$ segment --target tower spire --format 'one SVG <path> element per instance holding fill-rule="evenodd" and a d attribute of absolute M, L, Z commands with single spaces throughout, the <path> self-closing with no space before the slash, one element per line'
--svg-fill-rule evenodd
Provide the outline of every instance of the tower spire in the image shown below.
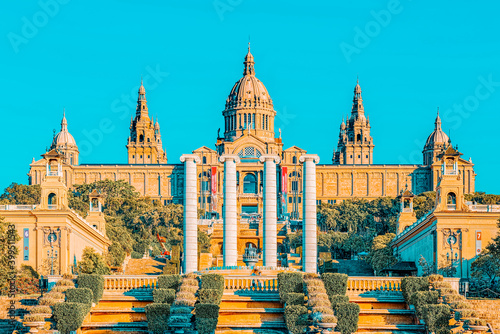
<path fill-rule="evenodd" d="M 435 130 L 441 130 L 441 120 L 439 114 L 439 106 L 437 109 L 437 116 L 435 122 Z"/>
<path fill-rule="evenodd" d="M 136 117 L 146 116 L 147 118 L 148 114 L 148 110 L 146 96 L 146 92 L 143 83 L 142 75 L 141 77 L 141 84 L 138 91 L 138 96 L 136 112 Z"/>
<path fill-rule="evenodd" d="M 361 92 L 362 92 L 359 83 L 359 76 L 357 79 L 356 87 L 355 85 L 354 91 L 353 104 L 351 114 L 355 115 L 355 119 L 360 117 L 358 116 L 363 116 L 364 118 L 364 109 L 362 97 Z"/>
<path fill-rule="evenodd" d="M 250 41 L 248 44 L 248 52 L 245 58 L 244 64 L 245 66 L 243 75 L 255 75 L 254 64 L 255 64 L 253 55 L 251 54 L 250 49 Z"/>
<path fill-rule="evenodd" d="M 65 108 L 63 108 L 63 117 L 61 123 L 61 131 L 68 131 L 67 126 L 67 121 L 65 117 Z"/>

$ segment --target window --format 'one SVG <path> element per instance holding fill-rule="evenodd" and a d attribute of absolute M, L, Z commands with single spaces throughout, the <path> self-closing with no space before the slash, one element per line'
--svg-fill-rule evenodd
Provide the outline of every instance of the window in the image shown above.
<path fill-rule="evenodd" d="M 201 163 L 206 164 L 207 163 L 207 159 L 204 155 L 203 160 L 203 162 Z"/>
<path fill-rule="evenodd" d="M 144 140 L 144 136 L 141 134 L 139 137 L 139 142 L 143 142 Z"/>
<path fill-rule="evenodd" d="M 243 192 L 249 194 L 256 194 L 257 192 L 257 182 L 255 174 L 251 173 L 248 173 L 244 178 L 244 183 Z"/>
<path fill-rule="evenodd" d="M 447 200 L 447 204 L 452 205 L 456 205 L 456 196 L 453 192 L 449 192 L 451 193 L 448 193 Z"/>
<path fill-rule="evenodd" d="M 292 191 L 298 191 L 298 181 L 292 181 Z"/>
<path fill-rule="evenodd" d="M 135 155 L 132 155 L 133 160 L 135 157 Z"/>
<path fill-rule="evenodd" d="M 150 155 L 148 155 L 148 159 L 150 159 Z"/>
<path fill-rule="evenodd" d="M 292 197 L 290 195 L 289 200 L 290 205 L 292 202 Z"/>
<path fill-rule="evenodd" d="M 321 200 L 316 200 L 316 205 L 321 205 Z"/>
<path fill-rule="evenodd" d="M 147 142 L 150 142 L 150 138 L 147 138 Z"/>
<path fill-rule="evenodd" d="M 54 193 L 50 193 L 48 197 L 48 205 L 55 205 L 56 203 L 56 194 Z"/>
<path fill-rule="evenodd" d="M 357 136 L 357 141 L 360 142 L 361 140 L 361 136 L 359 133 Z"/>
<path fill-rule="evenodd" d="M 140 159 L 142 159 L 142 155 L 140 155 Z"/>
<path fill-rule="evenodd" d="M 358 160 L 360 157 L 360 155 L 358 155 Z"/>
<path fill-rule="evenodd" d="M 368 155 L 366 155 L 366 158 L 368 158 Z"/>
<path fill-rule="evenodd" d="M 301 197 L 298 197 L 298 203 L 301 203 Z"/>
<path fill-rule="evenodd" d="M 292 163 L 295 164 L 297 163 L 297 158 L 295 155 L 292 159 Z"/>
<path fill-rule="evenodd" d="M 243 213 L 258 213 L 258 206 L 256 205 L 251 205 L 249 206 L 242 206 L 241 211 Z"/>

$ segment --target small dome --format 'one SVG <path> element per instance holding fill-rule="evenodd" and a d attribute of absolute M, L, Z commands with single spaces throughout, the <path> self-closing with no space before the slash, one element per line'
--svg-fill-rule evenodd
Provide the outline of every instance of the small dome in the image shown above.
<path fill-rule="evenodd" d="M 67 125 L 67 121 L 65 117 L 65 114 L 63 114 L 63 118 L 61 122 L 61 130 L 58 134 L 54 136 L 53 141 L 51 145 L 51 149 L 62 147 L 66 147 L 77 146 L 74 138 L 68 131 Z"/>
<path fill-rule="evenodd" d="M 441 120 L 439 114 L 438 114 L 436 118 L 435 125 L 435 129 L 429 136 L 427 140 L 425 145 L 424 150 L 431 149 L 439 145 L 443 145 L 443 146 L 449 142 L 449 138 L 443 130 L 442 132 L 441 125 Z"/>

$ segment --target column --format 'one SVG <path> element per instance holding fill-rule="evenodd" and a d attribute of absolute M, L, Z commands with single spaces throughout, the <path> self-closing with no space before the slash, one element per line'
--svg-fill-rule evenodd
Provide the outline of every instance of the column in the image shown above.
<path fill-rule="evenodd" d="M 238 256 L 237 251 L 237 204 L 236 181 L 236 163 L 240 162 L 238 155 L 225 155 L 220 156 L 220 162 L 224 163 L 223 203 L 224 207 L 223 212 L 223 266 L 237 266 L 237 260 Z"/>
<path fill-rule="evenodd" d="M 299 161 L 303 164 L 303 237 L 303 243 L 302 266 L 304 272 L 315 273 L 317 272 L 317 227 L 316 186 L 316 165 L 319 161 L 319 157 L 316 155 L 307 154 L 300 157 Z"/>
<path fill-rule="evenodd" d="M 264 163 L 263 182 L 264 182 L 263 193 L 263 265 L 275 267 L 277 266 L 277 214 L 276 163 L 280 163 L 280 158 L 276 155 L 262 155 L 259 160 Z"/>
<path fill-rule="evenodd" d="M 191 154 L 181 155 L 180 161 L 184 163 L 184 227 L 183 225 L 184 237 L 183 243 L 184 253 L 183 262 L 182 266 L 184 274 L 196 271 L 198 270 L 197 266 L 198 262 L 197 255 L 197 247 L 198 245 L 197 234 L 197 172 L 196 163 L 201 162 L 198 156 Z"/>

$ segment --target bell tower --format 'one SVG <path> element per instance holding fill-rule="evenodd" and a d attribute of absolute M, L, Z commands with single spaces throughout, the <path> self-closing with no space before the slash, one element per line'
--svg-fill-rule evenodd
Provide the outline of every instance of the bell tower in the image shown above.
<path fill-rule="evenodd" d="M 46 162 L 46 171 L 41 183 L 41 198 L 40 205 L 35 209 L 44 210 L 63 210 L 68 208 L 67 192 L 67 188 L 63 181 L 62 162 L 65 157 L 55 149 L 53 149 L 42 155 Z"/>
<path fill-rule="evenodd" d="M 105 235 L 106 232 L 105 227 L 106 222 L 104 217 L 104 213 L 102 211 L 102 206 L 104 203 L 104 196 L 98 191 L 94 189 L 89 195 L 89 211 L 85 219 L 89 223 L 100 232 Z"/>
<path fill-rule="evenodd" d="M 400 213 L 398 217 L 397 226 L 397 234 L 402 233 L 405 229 L 413 224 L 417 220 L 415 213 L 413 209 L 413 204 L 414 194 L 410 191 L 406 185 L 405 190 L 401 192 L 400 199 Z"/>
<path fill-rule="evenodd" d="M 458 162 L 462 154 L 450 145 L 443 153 L 438 156 L 442 164 L 441 173 L 436 190 L 436 207 L 435 212 L 444 211 L 469 211 L 469 209 L 465 203 L 463 179 L 458 167 Z"/>

